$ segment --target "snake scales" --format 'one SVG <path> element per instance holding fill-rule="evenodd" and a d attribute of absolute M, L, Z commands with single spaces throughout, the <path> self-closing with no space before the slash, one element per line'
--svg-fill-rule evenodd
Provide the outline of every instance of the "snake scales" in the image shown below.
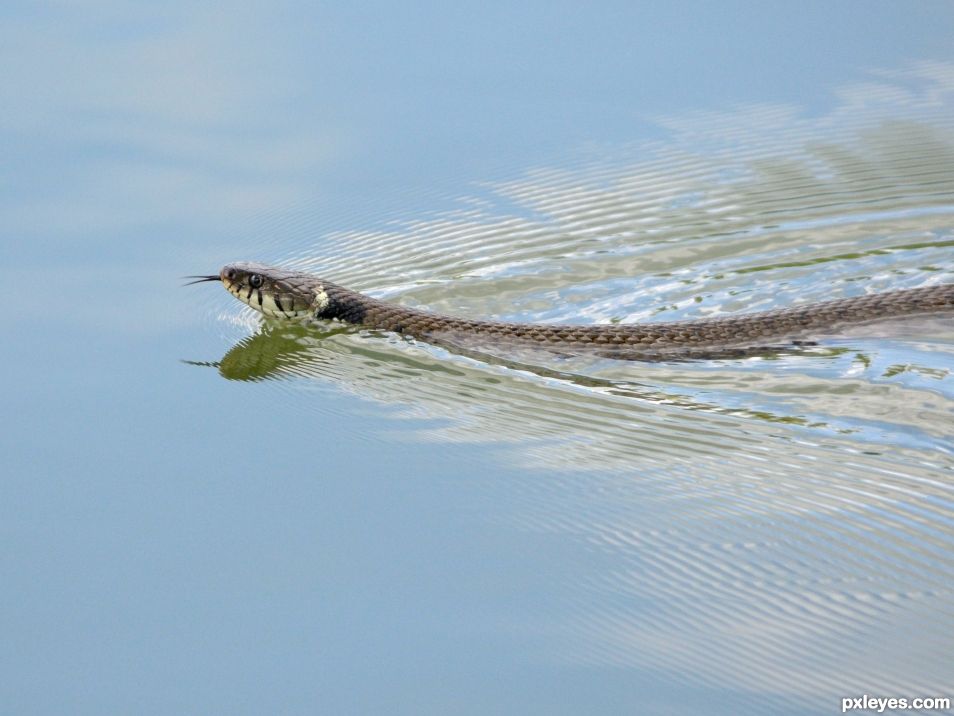
<path fill-rule="evenodd" d="M 587 325 L 520 323 L 469 319 L 434 313 L 385 302 L 305 273 L 251 263 L 235 263 L 225 266 L 218 275 L 189 277 L 202 281 L 221 281 L 235 297 L 270 317 L 291 319 L 314 318 L 339 320 L 428 340 L 438 340 L 469 336 L 496 341 L 514 341 L 556 348 L 599 348 L 611 352 L 615 350 L 674 353 L 739 346 L 757 346 L 789 341 L 806 334 L 848 325 L 911 314 L 954 311 L 954 283 L 859 296 L 766 311 L 688 321 Z"/>

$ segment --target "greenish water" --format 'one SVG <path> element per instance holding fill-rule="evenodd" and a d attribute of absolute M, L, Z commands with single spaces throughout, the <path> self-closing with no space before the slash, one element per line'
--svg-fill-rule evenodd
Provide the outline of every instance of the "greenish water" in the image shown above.
<path fill-rule="evenodd" d="M 481 347 L 461 352 L 354 327 L 266 324 L 213 284 L 182 288 L 180 277 L 243 259 L 301 267 L 389 300 L 460 315 L 534 321 L 603 322 L 691 318 L 954 281 L 954 16 L 943 4 L 774 7 L 692 4 L 672 8 L 435 8 L 259 6 L 221 16 L 213 6 L 14 6 L 5 10 L 0 57 L 18 70 L 0 90 L 2 167 L 4 426 L 0 439 L 0 711 L 12 713 L 781 713 L 835 713 L 846 696 L 954 696 L 949 654 L 954 646 L 954 320 L 947 315 L 854 327 L 794 353 L 700 362 L 639 363 Z"/>

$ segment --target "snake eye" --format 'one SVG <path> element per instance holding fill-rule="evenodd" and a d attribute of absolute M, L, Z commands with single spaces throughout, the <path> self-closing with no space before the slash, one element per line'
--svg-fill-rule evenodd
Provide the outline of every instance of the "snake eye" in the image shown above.
<path fill-rule="evenodd" d="M 253 273 L 249 277 L 249 281 L 250 285 L 254 288 L 260 288 L 263 283 L 263 279 L 262 275 Z"/>

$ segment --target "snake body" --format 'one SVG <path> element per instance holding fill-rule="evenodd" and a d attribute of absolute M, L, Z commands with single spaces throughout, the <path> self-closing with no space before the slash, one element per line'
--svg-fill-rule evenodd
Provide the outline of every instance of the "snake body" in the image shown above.
<path fill-rule="evenodd" d="M 314 318 L 338 320 L 428 340 L 474 337 L 495 341 L 513 341 L 557 348 L 586 348 L 654 352 L 678 352 L 740 346 L 765 345 L 847 325 L 919 313 L 939 313 L 954 310 L 954 283 L 879 293 L 730 316 L 683 321 L 593 325 L 521 323 L 461 318 L 388 303 L 306 273 L 245 262 L 226 265 L 217 276 L 194 277 L 200 280 L 220 280 L 232 294 L 245 303 L 271 317 L 290 319 Z"/>

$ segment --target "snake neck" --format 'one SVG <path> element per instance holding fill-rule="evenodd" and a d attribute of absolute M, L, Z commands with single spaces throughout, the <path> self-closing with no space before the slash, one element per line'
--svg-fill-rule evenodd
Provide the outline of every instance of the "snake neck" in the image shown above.
<path fill-rule="evenodd" d="M 403 332 L 405 322 L 413 317 L 418 318 L 426 314 L 422 311 L 389 303 L 327 281 L 322 281 L 321 285 L 315 287 L 313 303 L 315 319 L 334 319 L 353 324 L 373 328 Z"/>

